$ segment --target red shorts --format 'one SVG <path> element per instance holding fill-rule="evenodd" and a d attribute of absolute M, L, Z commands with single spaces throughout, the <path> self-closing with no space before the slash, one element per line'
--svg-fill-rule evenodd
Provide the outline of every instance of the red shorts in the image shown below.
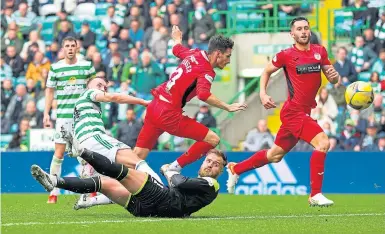
<path fill-rule="evenodd" d="M 284 150 L 288 152 L 295 146 L 300 139 L 304 140 L 305 142 L 310 143 L 313 138 L 318 134 L 323 131 L 316 121 L 310 117 L 310 108 L 306 109 L 301 108 L 289 102 L 285 103 L 281 111 L 280 117 L 282 124 L 278 132 L 276 137 L 275 144 L 279 146 Z"/>
<path fill-rule="evenodd" d="M 141 130 L 137 140 L 136 147 L 144 148 L 152 150 L 155 145 L 159 136 L 163 133 L 166 132 L 172 135 L 192 139 L 198 141 L 203 141 L 207 134 L 209 130 L 207 127 L 193 119 L 186 116 L 182 115 L 182 108 L 177 109 L 170 104 L 157 98 L 155 98 L 148 106 L 146 111 L 146 115 L 144 120 L 144 124 Z"/>

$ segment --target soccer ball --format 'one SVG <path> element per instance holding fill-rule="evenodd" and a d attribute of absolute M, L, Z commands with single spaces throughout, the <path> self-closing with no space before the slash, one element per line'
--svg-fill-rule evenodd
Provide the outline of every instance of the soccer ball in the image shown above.
<path fill-rule="evenodd" d="M 358 110 L 362 110 L 367 108 L 372 104 L 374 97 L 373 90 L 370 83 L 361 81 L 358 81 L 353 83 L 348 86 L 345 92 L 345 99 L 347 104 L 354 109 Z"/>

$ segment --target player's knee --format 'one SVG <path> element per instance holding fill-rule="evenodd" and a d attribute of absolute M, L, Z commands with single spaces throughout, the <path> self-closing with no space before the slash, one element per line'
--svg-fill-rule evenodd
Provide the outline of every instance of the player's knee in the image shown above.
<path fill-rule="evenodd" d="M 320 141 L 319 142 L 318 146 L 315 147 L 316 150 L 323 152 L 326 152 L 324 153 L 328 152 L 329 148 L 330 148 L 330 144 L 328 139 L 326 138 L 327 139 L 323 139 Z"/>
<path fill-rule="evenodd" d="M 210 139 L 209 145 L 210 144 L 214 147 L 215 147 L 219 144 L 220 140 L 219 136 L 218 135 L 214 133 Z"/>
<path fill-rule="evenodd" d="M 274 155 L 270 157 L 268 157 L 268 160 L 273 163 L 277 163 L 281 161 L 284 156 L 285 155 Z"/>

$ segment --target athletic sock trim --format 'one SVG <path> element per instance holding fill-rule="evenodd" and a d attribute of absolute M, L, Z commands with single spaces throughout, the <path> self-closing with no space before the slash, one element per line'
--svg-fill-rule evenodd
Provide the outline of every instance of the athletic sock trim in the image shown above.
<path fill-rule="evenodd" d="M 125 209 L 127 209 L 129 205 L 131 198 L 132 195 L 130 194 L 127 201 L 124 206 Z"/>
<path fill-rule="evenodd" d="M 135 195 L 136 195 L 140 193 L 144 187 L 148 180 L 149 176 L 146 172 L 147 176 L 144 181 L 140 188 L 134 193 L 132 194 Z"/>

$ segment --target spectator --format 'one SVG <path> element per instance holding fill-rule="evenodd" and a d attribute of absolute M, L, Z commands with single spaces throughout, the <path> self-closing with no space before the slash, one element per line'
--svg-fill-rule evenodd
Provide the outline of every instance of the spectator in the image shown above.
<path fill-rule="evenodd" d="M 1 81 L 3 81 L 5 79 L 11 79 L 13 76 L 12 72 L 12 68 L 7 64 L 5 62 L 4 58 L 1 58 L 0 61 L 0 69 Z"/>
<path fill-rule="evenodd" d="M 320 94 L 316 96 L 317 108 L 321 108 L 322 109 L 324 114 L 326 114 L 331 120 L 335 119 L 338 113 L 337 105 L 333 97 L 330 95 L 329 94 L 328 90 L 324 87 L 320 89 Z"/>
<path fill-rule="evenodd" d="M 115 18 L 114 18 L 116 23 L 120 26 L 122 26 L 124 22 L 124 19 L 126 15 L 128 9 L 127 8 L 127 2 L 129 1 L 123 0 L 119 0 L 116 2 L 118 2 L 115 6 Z"/>
<path fill-rule="evenodd" d="M 112 40 L 113 38 L 117 38 L 119 37 L 120 29 L 121 29 L 119 25 L 115 22 L 112 22 L 110 27 L 110 31 L 106 33 L 104 39 L 108 41 Z"/>
<path fill-rule="evenodd" d="M 179 27 L 182 32 L 182 39 L 184 43 L 187 43 L 189 35 L 189 31 L 187 22 L 184 22 L 182 16 L 181 16 L 178 14 L 172 14 L 170 17 L 171 26 L 172 25 L 177 25 Z"/>
<path fill-rule="evenodd" d="M 127 29 L 122 29 L 120 32 L 118 44 L 118 49 L 121 54 L 125 57 L 128 57 L 129 51 L 130 49 L 134 47 L 134 45 L 130 39 L 129 36 L 129 30 Z"/>
<path fill-rule="evenodd" d="M 32 44 L 28 47 L 26 59 L 24 61 L 25 64 L 28 64 L 33 61 L 34 55 L 41 50 L 39 50 L 39 45 L 36 43 L 34 43 Z M 63 57 L 64 59 L 64 54 Z"/>
<path fill-rule="evenodd" d="M 383 96 L 380 94 L 375 94 L 374 97 L 373 104 L 373 108 L 374 120 L 376 123 L 377 124 L 381 124 L 381 119 L 384 115 L 385 117 L 385 110 L 383 102 Z"/>
<path fill-rule="evenodd" d="M 381 48 L 383 49 L 380 50 L 379 57 L 374 64 L 372 68 L 372 72 L 376 72 L 379 73 L 380 76 L 383 77 L 385 76 L 385 49 Z"/>
<path fill-rule="evenodd" d="M 19 28 L 17 24 L 15 24 L 17 23 L 13 21 L 9 23 L 7 29 L 8 30 L 12 30 L 16 31 L 17 36 L 20 40 L 24 41 L 23 35 L 19 30 Z M 8 31 L 7 33 L 3 36 L 7 36 Z"/>
<path fill-rule="evenodd" d="M 358 146 L 361 135 L 360 133 L 356 131 L 354 121 L 350 119 L 347 119 L 345 122 L 345 127 L 341 134 L 340 138 L 341 144 L 344 150 L 348 151 L 352 151 L 357 144 Z"/>
<path fill-rule="evenodd" d="M 107 79 L 109 80 L 109 84 L 115 88 L 119 87 L 121 83 L 123 68 L 124 65 L 122 59 L 121 61 L 121 56 L 119 53 L 115 53 L 114 55 L 113 53 L 112 59 L 110 65 L 107 70 Z"/>
<path fill-rule="evenodd" d="M 209 128 L 216 128 L 217 126 L 216 120 L 212 114 L 208 104 L 204 102 L 200 101 L 199 107 L 199 111 L 195 114 L 195 120 L 200 123 Z"/>
<path fill-rule="evenodd" d="M 324 122 L 321 126 L 323 130 L 328 137 L 333 136 L 336 134 L 335 129 L 334 127 L 333 129 L 331 122 Z"/>
<path fill-rule="evenodd" d="M 157 10 L 157 15 L 163 18 L 165 17 L 166 11 L 167 9 L 165 4 L 165 0 L 155 0 L 155 4 L 157 8 L 158 12 Z"/>
<path fill-rule="evenodd" d="M 244 147 L 246 151 L 258 151 L 263 149 L 267 149 L 272 147 L 274 143 L 274 138 L 270 132 L 267 127 L 267 121 L 263 119 L 262 119 L 258 121 L 258 123 L 257 128 L 250 130 L 247 135 L 246 140 L 244 143 Z"/>
<path fill-rule="evenodd" d="M 346 106 L 345 94 L 346 88 L 343 84 L 342 86 L 342 79 L 340 78 L 338 82 L 335 84 L 331 86 L 333 87 L 329 90 L 329 94 L 332 96 L 335 101 L 339 110 L 344 110 Z"/>
<path fill-rule="evenodd" d="M 102 58 L 100 53 L 98 52 L 96 53 L 94 53 L 92 57 L 92 62 L 96 72 L 98 72 L 102 71 L 106 73 L 107 71 L 106 67 L 105 66 L 102 62 Z"/>
<path fill-rule="evenodd" d="M 378 72 L 372 72 L 369 82 L 370 82 L 373 89 L 374 93 L 380 93 L 384 91 L 385 91 L 385 80 L 384 78 L 381 82 L 380 77 Z"/>
<path fill-rule="evenodd" d="M 352 62 L 348 59 L 347 58 L 347 49 L 344 47 L 339 47 L 337 51 L 337 59 L 334 65 L 334 67 L 338 73 L 339 73 L 342 78 L 342 82 L 345 86 L 356 81 L 357 81 L 357 73 L 355 67 Z"/>
<path fill-rule="evenodd" d="M 385 132 L 380 132 L 377 136 L 377 143 L 369 146 L 365 148 L 364 147 L 364 151 L 373 152 L 385 152 Z"/>
<path fill-rule="evenodd" d="M 126 28 L 131 25 L 132 21 L 134 21 L 134 20 L 139 22 L 138 26 L 143 30 L 144 29 L 146 25 L 146 21 L 148 21 L 149 19 L 146 20 L 144 16 L 142 15 L 141 14 L 139 7 L 135 6 L 132 6 L 130 10 L 130 16 L 125 19 L 124 26 Z M 151 19 L 150 22 L 151 24 Z"/>
<path fill-rule="evenodd" d="M 132 84 L 133 88 L 137 91 L 137 97 L 148 100 L 152 98 L 150 91 L 157 86 L 165 81 L 165 75 L 163 71 L 159 67 L 157 63 L 153 61 L 151 53 L 145 51 L 141 55 L 141 63 L 137 66 L 136 72 L 132 77 Z"/>
<path fill-rule="evenodd" d="M 144 31 L 141 27 L 140 29 L 140 22 L 137 20 L 135 19 L 131 21 L 130 26 L 129 33 L 129 37 L 134 45 L 138 47 L 136 48 L 140 48 L 144 37 Z M 140 44 L 137 46 L 138 42 Z"/>
<path fill-rule="evenodd" d="M 58 59 L 58 54 L 60 46 L 59 46 L 57 42 L 53 41 L 51 45 L 49 47 L 48 51 L 46 52 L 46 56 L 49 61 L 53 63 L 57 62 L 58 61 L 57 57 Z"/>
<path fill-rule="evenodd" d="M 361 73 L 360 72 L 369 70 L 372 65 L 373 65 L 377 58 L 377 56 L 370 48 L 364 47 L 364 40 L 362 36 L 357 36 L 355 40 L 355 46 L 352 50 L 350 57 L 351 61 L 355 67 L 357 73 Z"/>
<path fill-rule="evenodd" d="M 39 93 L 41 84 L 41 82 L 38 86 L 35 81 L 31 79 L 27 79 L 26 84 L 27 93 L 29 97 L 34 99 L 35 101 L 39 97 Z"/>
<path fill-rule="evenodd" d="M 322 126 L 326 123 L 329 123 L 331 126 L 333 123 L 332 119 L 328 116 L 326 108 L 316 107 L 311 112 L 311 117 L 315 120 L 316 120 L 319 125 Z"/>
<path fill-rule="evenodd" d="M 54 37 L 55 38 L 57 38 L 58 34 L 61 29 L 61 22 L 66 21 L 67 21 L 69 30 L 71 31 L 75 30 L 74 29 L 73 23 L 69 20 L 67 12 L 64 10 L 62 10 L 57 13 L 58 18 L 55 22 L 53 27 Z"/>
<path fill-rule="evenodd" d="M 27 104 L 24 112 L 21 116 L 21 118 L 20 123 L 22 119 L 28 119 L 30 124 L 30 128 L 43 128 L 43 113 L 39 112 L 36 107 L 36 103 L 32 100 L 29 100 Z"/>
<path fill-rule="evenodd" d="M 13 10 L 12 8 L 5 7 L 3 11 L 2 10 L 1 19 L 1 25 L 4 29 L 7 28 L 7 24 L 8 25 L 12 22 L 12 18 Z"/>
<path fill-rule="evenodd" d="M 382 49 L 382 45 L 379 39 L 375 38 L 373 29 L 369 28 L 364 31 L 365 46 L 373 51 L 377 54 L 381 53 L 380 52 L 380 49 Z"/>
<path fill-rule="evenodd" d="M 20 54 L 21 51 L 23 46 L 23 41 L 17 37 L 17 33 L 15 30 L 11 29 L 10 28 L 7 32 L 7 33 L 1 40 L 1 52 L 3 56 L 8 46 L 14 46 L 16 49 L 16 53 L 19 54 Z"/>
<path fill-rule="evenodd" d="M 11 128 L 20 118 L 21 113 L 22 113 L 25 108 L 27 103 L 30 99 L 29 95 L 27 93 L 26 87 L 22 84 L 20 84 L 16 86 L 16 91 L 15 95 L 11 98 L 5 114 L 5 117 L 3 123 L 3 132 L 8 133 Z"/>
<path fill-rule="evenodd" d="M 139 53 L 137 49 L 136 48 L 132 48 L 130 51 L 128 60 L 125 64 L 123 68 L 122 79 L 123 81 L 130 80 L 131 80 L 133 75 L 136 73 L 136 69 L 139 63 Z"/>
<path fill-rule="evenodd" d="M 168 41 L 170 40 L 170 36 L 169 35 L 168 30 L 166 27 L 162 26 L 159 30 L 160 34 L 161 32 L 161 37 L 156 41 L 155 42 L 151 50 L 151 52 L 156 60 L 157 61 L 164 64 L 167 61 L 166 56 L 167 58 Z"/>
<path fill-rule="evenodd" d="M 176 12 L 182 16 L 184 16 L 185 19 L 184 19 L 187 23 L 188 21 L 188 13 L 189 15 L 188 7 L 184 2 L 183 0 L 174 0 L 173 3 L 174 3 L 176 8 Z"/>
<path fill-rule="evenodd" d="M 11 67 L 13 77 L 19 77 L 24 70 L 24 63 L 21 57 L 17 54 L 15 46 L 8 46 L 6 52 L 5 62 Z"/>
<path fill-rule="evenodd" d="M 9 78 L 2 81 L 1 92 L 1 112 L 5 112 L 12 97 L 15 93 L 15 91 L 14 91 L 11 79 L 10 80 Z"/>
<path fill-rule="evenodd" d="M 343 149 L 339 143 L 339 141 L 336 137 L 332 136 L 329 137 L 329 142 L 330 146 L 329 148 L 329 152 L 334 152 L 343 151 Z"/>
<path fill-rule="evenodd" d="M 16 23 L 19 27 L 20 31 L 23 35 L 24 39 L 26 39 L 31 31 L 37 27 L 37 18 L 35 13 L 28 11 L 28 7 L 27 3 L 21 2 L 18 7 L 18 11 L 14 12 L 12 15 L 12 20 L 16 22 Z"/>
<path fill-rule="evenodd" d="M 157 40 L 159 40 L 162 36 L 160 32 L 159 31 L 162 26 L 163 26 L 163 22 L 161 18 L 159 17 L 155 17 L 152 22 L 152 24 L 153 26 L 148 28 L 145 33 L 144 38 L 144 48 L 147 49 L 151 49 Z"/>
<path fill-rule="evenodd" d="M 170 16 L 174 14 L 177 14 L 177 10 L 175 4 L 171 3 L 170 2 L 167 6 L 167 10 L 165 15 L 164 18 L 164 25 L 167 27 L 171 27 L 173 26 L 170 21 Z"/>
<path fill-rule="evenodd" d="M 383 11 L 380 18 L 377 22 L 375 27 L 375 31 L 374 34 L 376 38 L 380 40 L 381 43 L 383 48 L 385 47 L 385 11 Z"/>
<path fill-rule="evenodd" d="M 136 105 L 130 104 L 119 104 L 117 108 L 118 114 L 117 118 L 119 122 L 126 119 L 127 110 L 131 109 L 133 110 L 135 106 Z M 136 96 L 136 92 L 135 91 L 128 83 L 129 82 L 122 82 L 119 89 L 116 91 L 125 94 L 131 95 L 132 96 Z"/>
<path fill-rule="evenodd" d="M 111 62 L 112 56 L 112 55 L 118 53 L 121 57 L 120 61 L 121 59 L 123 62 L 123 56 L 121 56 L 118 50 L 118 39 L 116 38 L 112 38 L 109 42 L 109 49 L 106 54 L 104 59 L 103 60 L 103 64 L 107 67 L 109 67 Z"/>
<path fill-rule="evenodd" d="M 115 20 L 115 16 L 114 18 L 115 12 L 115 7 L 112 5 L 108 7 L 107 12 L 107 16 L 104 17 L 101 22 L 102 28 L 102 32 L 103 30 L 104 35 L 107 35 L 110 30 L 112 22 L 116 21 Z"/>
<path fill-rule="evenodd" d="M 26 75 L 26 79 L 31 79 L 35 81 L 36 82 L 45 83 L 44 79 L 43 78 L 43 74 L 42 74 L 44 69 L 48 71 L 49 71 L 51 63 L 50 62 L 47 58 L 45 58 L 43 53 L 39 52 L 37 52 L 34 57 L 34 60 L 28 66 L 27 72 Z"/>
<path fill-rule="evenodd" d="M 46 47 L 45 43 L 44 41 L 40 39 L 38 31 L 31 31 L 29 35 L 29 41 L 25 43 L 24 44 L 21 52 L 20 55 L 23 59 L 25 62 L 27 59 L 29 50 L 31 45 L 36 44 L 38 45 L 38 50 L 43 53 L 45 53 Z"/>
<path fill-rule="evenodd" d="M 90 45 L 87 50 L 86 53 L 85 59 L 88 61 L 92 61 L 92 59 L 94 54 L 99 52 L 96 46 L 94 45 Z"/>
<path fill-rule="evenodd" d="M 96 40 L 96 34 L 90 30 L 90 26 L 88 21 L 83 21 L 81 28 L 81 32 L 79 33 L 78 37 L 81 41 L 84 49 L 87 50 L 89 46 L 94 45 Z"/>
<path fill-rule="evenodd" d="M 203 1 L 199 1 L 196 5 L 196 7 L 193 19 L 191 26 L 190 37 L 188 44 L 194 48 L 198 48 L 202 50 L 207 50 L 208 48 L 208 42 L 211 37 L 215 34 L 216 30 L 214 22 L 212 18 L 211 19 L 211 15 L 207 14 L 205 7 L 205 3 Z"/>
<path fill-rule="evenodd" d="M 146 19 L 147 25 L 146 24 L 145 28 L 148 28 L 152 26 L 152 24 L 151 24 L 154 18 L 160 16 L 158 17 L 163 18 L 162 16 L 158 15 L 158 8 L 157 6 L 154 6 L 150 7 L 149 13 L 149 17 L 150 17 L 147 21 Z"/>
<path fill-rule="evenodd" d="M 70 27 L 69 21 L 65 20 L 62 20 L 60 24 L 60 29 L 56 38 L 55 37 L 55 42 L 56 40 L 61 47 L 62 43 L 62 40 L 66 37 L 72 37 L 76 38 L 76 34 L 74 33 Z"/>
<path fill-rule="evenodd" d="M 377 132 L 378 127 L 373 123 L 371 123 L 367 126 L 366 130 L 366 134 L 363 134 L 359 144 L 356 146 L 354 150 L 356 151 L 360 151 L 365 148 L 369 147 L 375 144 L 375 143 Z"/>
<path fill-rule="evenodd" d="M 28 135 L 28 131 L 30 128 L 29 121 L 28 119 L 24 119 L 20 122 L 19 129 L 13 136 L 12 139 L 9 144 L 7 148 L 8 149 L 16 150 L 27 151 L 28 149 L 28 140 L 29 142 Z"/>
<path fill-rule="evenodd" d="M 149 5 L 147 1 L 143 0 L 135 0 L 135 4 L 130 8 L 137 7 L 140 15 L 144 18 L 144 21 L 148 20 L 152 21 L 150 20 L 149 11 Z M 140 24 L 144 26 L 148 24 L 145 22 L 144 22 L 140 22 L 142 23 Z M 146 30 L 146 28 L 143 29 Z"/>
<path fill-rule="evenodd" d="M 133 148 L 136 144 L 137 138 L 140 132 L 143 125 L 141 121 L 136 119 L 136 115 L 134 111 L 134 110 L 129 109 L 131 110 L 127 110 L 126 115 L 126 121 L 124 121 L 120 122 L 118 126 L 117 137 L 118 140 Z"/>

